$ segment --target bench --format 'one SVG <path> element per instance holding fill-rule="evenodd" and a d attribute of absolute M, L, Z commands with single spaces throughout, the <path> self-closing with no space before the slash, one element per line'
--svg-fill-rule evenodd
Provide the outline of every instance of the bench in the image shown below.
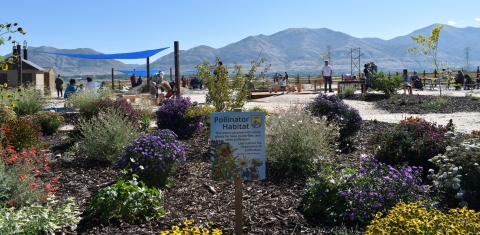
<path fill-rule="evenodd" d="M 364 80 L 351 80 L 349 81 L 341 81 L 337 82 L 337 94 L 342 94 L 346 86 L 351 85 L 349 84 L 353 84 L 355 85 L 360 84 L 361 86 L 361 92 L 364 93 L 366 92 L 366 85 Z"/>
<path fill-rule="evenodd" d="M 475 88 L 478 89 L 480 88 L 480 83 L 470 83 L 468 84 L 464 84 L 464 89 L 467 90 L 474 90 Z"/>

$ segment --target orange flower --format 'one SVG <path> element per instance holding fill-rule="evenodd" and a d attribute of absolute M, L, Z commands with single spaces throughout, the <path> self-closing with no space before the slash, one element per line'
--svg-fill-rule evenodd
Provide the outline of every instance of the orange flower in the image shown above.
<path fill-rule="evenodd" d="M 26 174 L 21 174 L 19 177 L 20 182 L 24 181 L 26 178 Z"/>
<path fill-rule="evenodd" d="M 31 182 L 29 186 L 30 189 L 32 189 L 36 187 L 37 185 L 37 183 L 35 182 Z"/>

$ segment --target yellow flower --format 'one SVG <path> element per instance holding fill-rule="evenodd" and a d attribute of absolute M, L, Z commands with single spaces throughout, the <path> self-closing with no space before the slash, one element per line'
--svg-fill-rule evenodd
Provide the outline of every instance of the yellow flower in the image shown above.
<path fill-rule="evenodd" d="M 215 228 L 212 233 L 214 235 L 219 235 L 223 234 L 222 230 L 221 230 L 217 228 Z"/>
<path fill-rule="evenodd" d="M 238 160 L 236 161 L 239 166 L 242 167 L 247 167 L 250 163 L 250 159 L 245 156 L 243 156 L 243 158 L 236 159 Z"/>
<path fill-rule="evenodd" d="M 5 70 L 3 71 L 8 70 L 8 64 L 7 63 L 3 63 L 2 66 L 2 70 Z"/>
<path fill-rule="evenodd" d="M 177 226 L 172 226 L 172 231 L 176 232 L 180 231 L 180 228 Z"/>
<path fill-rule="evenodd" d="M 161 231 L 159 235 L 167 235 L 171 233 L 168 231 L 162 231 L 162 233 Z"/>
<path fill-rule="evenodd" d="M 3 88 L 5 88 L 9 87 L 8 86 L 7 82 L 6 84 L 5 82 L 3 86 L 5 87 Z M 8 68 L 8 67 L 7 66 L 7 68 Z"/>
<path fill-rule="evenodd" d="M 192 220 L 189 220 L 185 218 L 183 218 L 184 222 L 183 221 L 184 225 L 188 225 L 186 226 L 193 224 L 194 222 L 193 218 Z"/>
<path fill-rule="evenodd" d="M 207 235 L 205 234 L 209 234 L 209 230 L 206 228 L 202 228 L 202 234 Z M 214 222 L 209 222 L 212 223 Z"/>
<path fill-rule="evenodd" d="M 13 107 L 14 109 L 15 105 L 14 102 L 13 104 L 12 102 L 11 107 Z"/>

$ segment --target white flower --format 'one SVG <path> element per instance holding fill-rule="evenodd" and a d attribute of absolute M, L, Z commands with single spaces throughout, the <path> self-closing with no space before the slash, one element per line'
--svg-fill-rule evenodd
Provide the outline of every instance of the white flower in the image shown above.
<path fill-rule="evenodd" d="M 433 174 L 434 172 L 434 170 L 433 169 L 429 169 L 428 172 Z"/>
<path fill-rule="evenodd" d="M 461 190 L 456 194 L 455 198 L 460 199 L 462 199 L 465 193 L 465 190 Z"/>
<path fill-rule="evenodd" d="M 452 186 L 455 190 L 456 189 L 460 188 L 460 184 L 456 183 L 452 184 Z"/>
<path fill-rule="evenodd" d="M 141 165 L 138 167 L 142 170 L 144 170 L 144 167 Z"/>
<path fill-rule="evenodd" d="M 130 158 L 131 162 L 135 162 L 136 161 L 132 158 Z"/>

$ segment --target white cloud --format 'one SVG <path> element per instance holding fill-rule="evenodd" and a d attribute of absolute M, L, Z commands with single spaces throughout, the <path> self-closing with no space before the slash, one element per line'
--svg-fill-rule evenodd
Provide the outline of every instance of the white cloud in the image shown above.
<path fill-rule="evenodd" d="M 446 23 L 449 25 L 454 25 L 457 23 L 455 22 L 451 20 L 450 20 Z"/>
<path fill-rule="evenodd" d="M 475 18 L 476 21 L 480 21 L 480 18 Z"/>

